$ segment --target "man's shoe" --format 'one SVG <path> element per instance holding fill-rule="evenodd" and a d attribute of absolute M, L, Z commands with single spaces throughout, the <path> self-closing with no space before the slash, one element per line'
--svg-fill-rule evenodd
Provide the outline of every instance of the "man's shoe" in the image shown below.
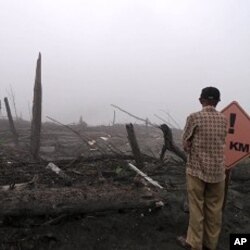
<path fill-rule="evenodd" d="M 192 249 L 191 245 L 186 242 L 186 237 L 184 236 L 179 236 L 178 238 L 177 236 L 177 241 L 179 244 L 181 246 L 186 249 L 192 250 L 190 249 Z"/>

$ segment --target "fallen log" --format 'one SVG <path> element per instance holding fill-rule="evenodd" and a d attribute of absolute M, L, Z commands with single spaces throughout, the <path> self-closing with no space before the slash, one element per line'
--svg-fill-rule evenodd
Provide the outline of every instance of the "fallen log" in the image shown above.
<path fill-rule="evenodd" d="M 37 181 L 38 177 L 36 174 L 31 181 L 22 183 L 17 183 L 19 184 L 13 183 L 9 185 L 0 186 L 0 191 L 16 190 L 20 191 L 28 188 L 34 188 Z"/>
<path fill-rule="evenodd" d="M 103 211 L 138 208 L 157 207 L 161 199 L 157 197 L 156 193 L 152 190 L 143 188 L 119 187 L 119 188 L 109 185 L 100 185 L 102 186 L 87 188 L 88 187 L 76 188 L 55 188 L 45 189 L 18 191 L 6 192 L 0 191 L 0 216 L 20 216 L 27 215 L 32 216 L 47 215 L 76 214 L 89 213 Z"/>

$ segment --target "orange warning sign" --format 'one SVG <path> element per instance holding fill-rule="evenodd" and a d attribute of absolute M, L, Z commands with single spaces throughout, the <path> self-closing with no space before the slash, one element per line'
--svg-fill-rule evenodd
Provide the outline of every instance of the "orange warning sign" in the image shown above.
<path fill-rule="evenodd" d="M 237 164 L 241 160 L 250 156 L 250 117 L 242 108 L 236 101 L 231 103 L 221 111 L 228 119 L 228 133 L 226 138 L 225 159 L 225 164 L 227 168 L 231 168 Z"/>

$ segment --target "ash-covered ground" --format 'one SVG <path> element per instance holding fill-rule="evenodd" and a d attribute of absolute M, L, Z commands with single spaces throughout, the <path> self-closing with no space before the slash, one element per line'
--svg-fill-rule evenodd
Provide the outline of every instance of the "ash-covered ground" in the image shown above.
<path fill-rule="evenodd" d="M 137 193 L 143 192 L 147 189 L 152 191 L 153 195 L 164 202 L 164 207 L 147 206 L 136 208 L 121 207 L 114 209 L 87 212 L 33 215 L 29 210 L 18 216 L 6 215 L 2 211 L 0 221 L 0 249 L 74 249 L 137 250 L 152 249 L 159 250 L 164 249 L 175 250 L 182 249 L 175 240 L 178 235 L 185 233 L 188 221 L 188 214 L 184 212 L 183 206 L 186 194 L 185 177 L 185 164 L 180 159 L 169 152 L 166 153 L 164 162 L 159 162 L 159 156 L 163 143 L 163 137 L 161 129 L 139 125 L 135 125 L 136 136 L 142 153 L 149 157 L 144 157 L 145 165 L 140 169 L 165 188 L 160 190 L 145 182 L 138 182 L 136 173 L 128 168 L 128 162 L 134 163 L 126 132 L 125 125 L 89 127 L 77 125 L 72 127 L 80 136 L 72 132 L 68 128 L 53 124 L 43 124 L 40 160 L 36 162 L 29 156 L 30 124 L 22 122 L 17 125 L 20 141 L 18 148 L 14 146 L 11 134 L 6 121 L 1 121 L 0 134 L 0 185 L 9 189 L 0 191 L 2 208 L 16 195 L 15 186 L 21 183 L 26 183 L 36 178 L 35 185 L 30 192 L 36 192 L 44 190 L 60 190 L 78 188 L 82 188 L 95 195 L 94 190 L 99 190 L 96 196 L 110 188 L 127 190 L 128 193 L 137 190 Z M 250 233 L 250 160 L 246 161 L 233 168 L 229 189 L 226 208 L 224 212 L 222 233 L 218 249 L 229 249 L 229 233 Z M 70 183 L 46 167 L 51 162 L 55 163 L 70 179 Z M 173 130 L 175 144 L 180 145 L 181 130 Z M 113 202 L 122 198 L 114 195 Z"/>

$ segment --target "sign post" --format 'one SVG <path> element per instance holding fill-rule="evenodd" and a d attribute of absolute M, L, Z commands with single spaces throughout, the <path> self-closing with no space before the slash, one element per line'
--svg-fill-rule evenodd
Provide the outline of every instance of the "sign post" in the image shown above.
<path fill-rule="evenodd" d="M 224 209 L 227 197 L 227 194 L 230 177 L 231 169 L 233 167 L 239 162 L 244 159 L 250 157 L 250 118 L 248 114 L 244 110 L 235 100 L 221 111 L 226 117 L 228 120 L 228 133 L 226 138 L 225 157 L 226 174 L 225 185 L 225 196 L 224 200 L 223 209 Z"/>

